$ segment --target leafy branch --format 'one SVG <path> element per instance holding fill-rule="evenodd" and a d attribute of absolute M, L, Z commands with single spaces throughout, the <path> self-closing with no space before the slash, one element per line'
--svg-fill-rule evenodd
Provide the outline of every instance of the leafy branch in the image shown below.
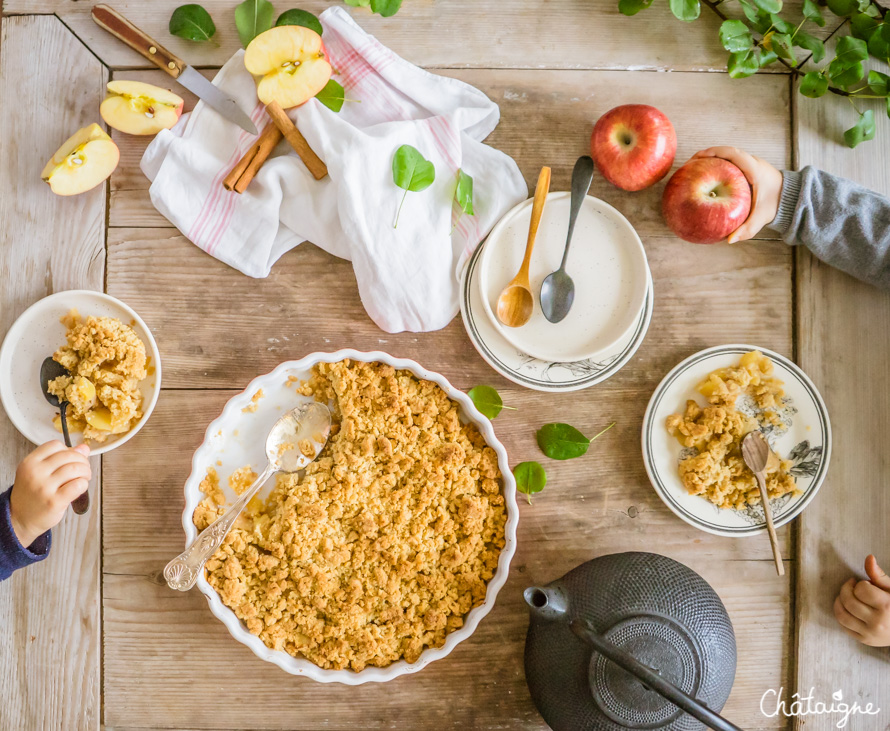
<path fill-rule="evenodd" d="M 890 76 L 876 70 L 866 71 L 865 62 L 871 57 L 890 64 L 890 20 L 887 8 L 872 0 L 804 0 L 801 16 L 794 24 L 779 16 L 783 6 L 782 0 L 668 0 L 671 11 L 680 20 L 690 22 L 699 18 L 702 4 L 722 20 L 718 37 L 728 53 L 727 70 L 732 79 L 750 77 L 765 67 L 778 63 L 799 79 L 799 92 L 808 98 L 817 98 L 829 93 L 848 99 L 857 116 L 857 123 L 843 134 L 846 144 L 851 147 L 875 137 L 875 121 L 873 109 L 860 109 L 856 100 L 883 99 L 890 117 Z M 822 11 L 825 7 L 842 21 L 831 37 L 848 28 L 849 34 L 840 34 L 833 55 L 821 68 L 810 69 L 826 60 L 827 51 L 824 42 L 805 30 L 809 26 L 824 27 L 827 23 Z M 626 15 L 633 15 L 651 6 L 653 0 L 619 0 L 619 11 Z M 744 18 L 733 18 L 723 10 L 730 3 L 738 3 Z"/>

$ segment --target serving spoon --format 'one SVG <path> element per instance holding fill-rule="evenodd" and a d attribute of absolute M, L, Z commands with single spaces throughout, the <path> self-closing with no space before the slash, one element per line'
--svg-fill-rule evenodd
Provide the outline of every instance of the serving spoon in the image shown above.
<path fill-rule="evenodd" d="M 574 167 L 572 178 L 571 204 L 568 233 L 563 256 L 559 269 L 547 276 L 542 284 L 540 295 L 541 308 L 547 320 L 553 323 L 558 323 L 566 317 L 573 303 L 575 292 L 574 282 L 566 271 L 566 264 L 577 218 L 582 205 L 591 185 L 594 171 L 594 163 L 590 156 L 582 156 L 577 161 Z"/>
<path fill-rule="evenodd" d="M 72 444 L 70 438 L 66 415 L 68 402 L 60 399 L 49 390 L 49 383 L 59 377 L 70 375 L 69 370 L 51 357 L 47 357 L 41 365 L 39 378 L 43 394 L 48 403 L 55 408 L 59 409 L 64 442 L 67 447 L 71 448 Z M 88 511 L 90 502 L 88 491 L 86 491 L 71 502 L 73 512 L 78 515 L 82 515 Z"/>
<path fill-rule="evenodd" d="M 754 474 L 759 488 L 764 511 L 767 529 L 778 575 L 783 576 L 785 572 L 783 562 L 773 521 L 765 480 L 765 472 L 770 454 L 770 448 L 766 440 L 760 431 L 753 431 L 744 438 L 741 445 L 742 455 L 745 463 Z"/>
<path fill-rule="evenodd" d="M 217 551 L 239 515 L 272 474 L 276 472 L 293 473 L 305 467 L 316 459 L 328 440 L 331 427 L 331 413 L 327 406 L 312 402 L 297 407 L 280 418 L 272 428 L 267 437 L 265 449 L 268 462 L 263 472 L 227 511 L 199 534 L 194 542 L 182 553 L 168 563 L 163 572 L 164 577 L 170 588 L 181 591 L 188 591 L 196 582 L 206 561 Z M 308 441 L 312 448 L 312 456 L 303 454 L 299 443 Z"/>
<path fill-rule="evenodd" d="M 496 312 L 499 321 L 507 327 L 519 327 L 526 324 L 531 317 L 535 305 L 529 282 L 529 265 L 541 217 L 549 190 L 552 170 L 548 167 L 542 167 L 536 187 L 525 254 L 519 270 L 511 282 L 503 289 L 498 298 Z"/>

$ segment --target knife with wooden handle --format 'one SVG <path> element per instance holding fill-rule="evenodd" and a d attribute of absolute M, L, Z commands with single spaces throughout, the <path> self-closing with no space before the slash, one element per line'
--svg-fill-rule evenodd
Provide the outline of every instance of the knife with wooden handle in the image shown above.
<path fill-rule="evenodd" d="M 93 7 L 92 12 L 93 20 L 104 29 L 163 70 L 224 117 L 251 134 L 256 135 L 257 130 L 254 124 L 234 100 L 223 92 L 192 67 L 188 65 L 134 25 L 123 16 L 108 5 L 101 4 Z"/>

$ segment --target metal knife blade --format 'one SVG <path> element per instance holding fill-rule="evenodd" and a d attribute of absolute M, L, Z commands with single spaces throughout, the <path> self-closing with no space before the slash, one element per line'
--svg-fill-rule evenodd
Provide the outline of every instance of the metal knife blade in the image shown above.
<path fill-rule="evenodd" d="M 175 80 L 227 119 L 233 122 L 252 135 L 258 134 L 258 130 L 250 119 L 232 98 L 227 95 L 203 76 L 191 66 L 185 66 L 183 71 Z"/>

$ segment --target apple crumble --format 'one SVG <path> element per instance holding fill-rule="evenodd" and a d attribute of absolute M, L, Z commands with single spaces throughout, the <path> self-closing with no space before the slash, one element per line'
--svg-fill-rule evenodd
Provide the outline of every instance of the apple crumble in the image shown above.
<path fill-rule="evenodd" d="M 443 646 L 447 635 L 463 625 L 465 614 L 483 602 L 505 541 L 506 512 L 497 457 L 473 423 L 461 424 L 458 407 L 437 384 L 384 364 L 347 361 L 317 364 L 309 381 L 297 390 L 331 406 L 334 422 L 329 441 L 318 458 L 300 474 L 280 474 L 266 502 L 248 509 L 253 514 L 235 526 L 206 567 L 206 577 L 225 603 L 268 647 L 310 660 L 322 668 L 362 670 L 366 666 L 384 667 L 402 658 L 413 663 L 426 648 Z M 200 531 L 224 511 L 218 476 L 211 467 L 201 487 L 206 496 L 192 518 Z"/>
<path fill-rule="evenodd" d="M 53 359 L 70 371 L 68 375 L 60 376 L 49 383 L 49 392 L 69 404 L 66 415 L 70 431 L 83 432 L 84 439 L 102 443 L 110 436 L 127 432 L 142 416 L 143 397 L 138 383 L 147 376 L 147 361 L 145 345 L 131 328 L 114 318 L 89 316 L 84 321 L 74 309 L 62 321 L 67 329 L 67 343 L 54 353 Z M 61 431 L 60 418 L 57 414 L 54 421 L 57 429 Z"/>
<path fill-rule="evenodd" d="M 713 371 L 697 388 L 710 404 L 702 408 L 695 400 L 689 400 L 683 413 L 669 416 L 666 421 L 667 430 L 685 447 L 695 450 L 695 454 L 680 460 L 679 472 L 682 483 L 690 494 L 702 496 L 719 507 L 742 510 L 761 501 L 755 476 L 745 464 L 741 452 L 741 441 L 748 433 L 762 427 L 784 427 L 780 413 L 785 404 L 782 381 L 772 377 L 773 365 L 770 359 L 757 351 L 743 355 L 738 366 Z M 795 480 L 790 473 L 791 463 L 771 452 L 766 471 L 767 492 L 770 498 L 799 493 Z M 736 404 L 741 396 L 749 396 L 753 403 L 755 416 L 739 411 Z"/>

